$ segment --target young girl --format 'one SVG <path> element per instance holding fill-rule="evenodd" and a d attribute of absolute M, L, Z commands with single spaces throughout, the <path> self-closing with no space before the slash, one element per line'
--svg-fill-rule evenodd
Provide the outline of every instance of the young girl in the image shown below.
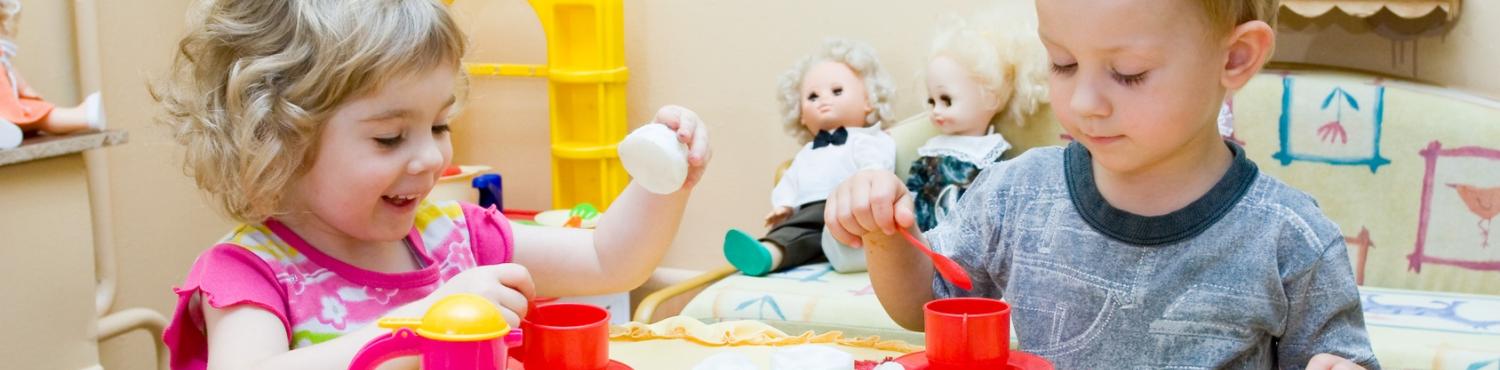
<path fill-rule="evenodd" d="M 1011 146 L 995 128 L 1005 124 L 1023 126 L 1047 99 L 1045 55 L 1030 22 L 1018 22 L 1016 13 L 1003 18 L 995 14 L 969 22 L 955 18 L 945 23 L 934 39 L 925 76 L 931 120 L 942 134 L 934 137 L 917 149 L 918 159 L 911 164 L 905 187 L 913 194 L 918 227 L 924 231 L 932 229 L 953 207 L 980 171 L 996 163 Z"/>
<path fill-rule="evenodd" d="M 173 369 L 344 369 L 361 346 L 384 331 L 371 324 L 382 317 L 418 317 L 436 300 L 454 293 L 477 293 L 499 305 L 513 328 L 533 295 L 566 296 L 626 291 L 647 279 L 674 237 L 686 202 L 709 159 L 707 130 L 693 112 L 672 106 L 661 109 L 654 120 L 672 128 L 690 148 L 690 173 L 681 191 L 659 196 L 630 184 L 592 231 L 510 225 L 496 210 L 455 203 L 423 202 L 452 158 L 448 121 L 462 101 L 465 37 L 437 0 L 309 0 L 205 1 L 199 7 L 169 80 L 153 89 L 186 152 L 186 168 L 227 213 L 243 223 L 197 259 L 185 283 L 176 289 L 180 301 L 164 339 L 171 348 Z"/>
<path fill-rule="evenodd" d="M 26 84 L 14 67 L 12 61 L 19 49 L 11 39 L 16 34 L 16 24 L 22 7 L 19 0 L 0 0 L 0 150 L 15 148 L 20 144 L 24 133 L 43 132 L 50 134 L 66 134 L 87 129 L 102 129 L 104 125 L 98 93 L 89 95 L 82 104 L 76 107 L 59 108 L 46 101 Z"/>
<path fill-rule="evenodd" d="M 829 230 L 841 240 L 865 246 L 872 283 L 883 306 L 895 321 L 909 328 L 923 328 L 923 304 L 936 298 L 963 296 L 1003 297 L 1009 302 L 1021 349 L 1050 359 L 1059 369 L 1354 369 L 1379 367 L 1370 347 L 1342 234 L 1308 195 L 1260 172 L 1240 147 L 1220 137 L 1215 120 L 1227 96 L 1255 76 L 1274 48 L 1274 0 L 1038 0 L 1039 32 L 1053 66 L 1050 88 L 1052 108 L 1062 126 L 1077 142 L 1064 148 L 1038 148 L 982 172 L 952 216 L 924 235 L 933 248 L 953 257 L 973 278 L 973 291 L 964 291 L 934 276 L 932 264 L 894 231 L 913 225 L 910 196 L 897 178 L 885 172 L 864 171 L 842 184 L 827 201 Z"/>

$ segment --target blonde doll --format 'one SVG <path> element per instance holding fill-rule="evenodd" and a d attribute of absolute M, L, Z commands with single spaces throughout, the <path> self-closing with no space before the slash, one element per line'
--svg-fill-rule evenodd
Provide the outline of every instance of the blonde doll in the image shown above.
<path fill-rule="evenodd" d="M 82 104 L 76 107 L 60 108 L 46 101 L 26 84 L 14 67 L 12 60 L 19 50 L 13 39 L 21 7 L 19 0 L 0 0 L 0 150 L 15 148 L 19 145 L 25 133 L 38 132 L 59 135 L 90 129 L 102 129 L 104 124 L 100 109 L 101 105 L 98 93 L 89 95 Z"/>
<path fill-rule="evenodd" d="M 954 205 L 979 172 L 997 162 L 1010 145 L 995 129 L 1004 124 L 1024 125 L 1047 99 L 1046 57 L 1032 26 L 1010 20 L 987 20 L 970 23 L 954 18 L 934 38 L 925 75 L 931 121 L 943 134 L 928 140 L 918 151 L 919 158 L 912 163 L 906 183 L 908 190 L 913 194 L 918 224 L 923 231 L 931 229 Z"/>
<path fill-rule="evenodd" d="M 869 45 L 855 41 L 836 39 L 825 42 L 819 51 L 803 59 L 781 77 L 779 86 L 784 128 L 804 144 L 772 191 L 772 212 L 765 217 L 765 224 L 772 228 L 764 238 L 756 238 L 738 229 L 729 230 L 724 244 L 725 258 L 746 275 L 757 276 L 808 262 L 823 255 L 823 203 L 831 190 L 849 176 L 862 169 L 878 169 L 893 171 L 895 151 L 894 140 L 882 130 L 880 124 L 891 119 L 890 102 L 893 86 Z"/>
<path fill-rule="evenodd" d="M 674 130 L 679 141 L 689 146 L 689 173 L 679 191 L 659 196 L 631 183 L 601 218 L 595 231 L 512 225 L 498 211 L 456 202 L 424 202 L 452 158 L 448 121 L 464 98 L 461 62 L 467 41 L 442 4 L 435 0 L 201 0 L 169 80 L 152 89 L 185 152 L 186 168 L 223 211 L 242 224 L 198 257 L 177 293 L 178 301 L 172 321 L 164 334 L 173 369 L 346 369 L 357 350 L 384 330 L 372 324 L 383 317 L 418 317 L 435 301 L 455 293 L 477 293 L 500 307 L 510 327 L 517 327 L 533 294 L 567 296 L 626 291 L 644 282 L 672 242 L 691 190 L 709 160 L 706 128 L 693 112 L 674 106 L 661 109 L 654 120 Z"/>

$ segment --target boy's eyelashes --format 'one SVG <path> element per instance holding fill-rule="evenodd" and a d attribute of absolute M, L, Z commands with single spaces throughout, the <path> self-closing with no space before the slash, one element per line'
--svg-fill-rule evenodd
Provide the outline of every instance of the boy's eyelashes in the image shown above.
<path fill-rule="evenodd" d="M 1145 71 L 1133 74 L 1123 74 L 1115 70 L 1111 70 L 1111 77 L 1123 85 L 1129 86 L 1133 86 L 1141 84 L 1149 71 Z M 1065 65 L 1053 63 L 1051 67 L 1052 73 L 1060 75 L 1068 75 L 1074 73 L 1077 69 L 1077 62 Z"/>
<path fill-rule="evenodd" d="M 1111 74 L 1114 79 L 1120 83 L 1127 86 L 1133 86 L 1138 85 L 1144 81 L 1147 72 L 1144 72 L 1128 75 L 1113 71 Z"/>

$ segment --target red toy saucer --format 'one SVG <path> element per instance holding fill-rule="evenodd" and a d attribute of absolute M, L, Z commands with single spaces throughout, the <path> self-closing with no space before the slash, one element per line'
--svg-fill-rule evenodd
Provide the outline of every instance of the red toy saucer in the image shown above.
<path fill-rule="evenodd" d="M 615 360 L 611 360 L 603 370 L 634 370 L 631 367 Z M 514 357 L 510 357 L 507 366 L 507 370 L 524 370 L 524 364 Z"/>
<path fill-rule="evenodd" d="M 1015 350 L 1010 351 L 1008 363 L 1008 369 L 1023 370 L 1052 370 L 1054 369 L 1050 362 L 1043 358 L 1038 356 Z M 925 351 L 919 351 L 908 354 L 894 360 L 909 370 L 925 370 L 929 368 L 929 364 Z"/>

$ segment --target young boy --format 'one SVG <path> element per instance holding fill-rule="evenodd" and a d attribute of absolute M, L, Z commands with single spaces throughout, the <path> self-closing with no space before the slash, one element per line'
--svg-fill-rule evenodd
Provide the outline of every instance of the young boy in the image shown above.
<path fill-rule="evenodd" d="M 1275 0 L 1038 0 L 1039 32 L 1053 64 L 1050 101 L 1060 123 L 1076 141 L 1065 148 L 1039 148 L 983 171 L 950 217 L 924 236 L 931 245 L 964 265 L 974 281 L 974 290 L 965 292 L 935 276 L 930 262 L 894 232 L 898 226 L 915 232 L 911 198 L 898 178 L 884 171 L 863 171 L 841 185 L 827 200 L 825 220 L 834 236 L 848 244 L 865 246 L 874 287 L 886 311 L 905 328 L 922 329 L 922 305 L 934 299 L 957 296 L 1003 297 L 1009 302 L 1021 349 L 1051 359 L 1058 369 L 1268 368 L 1354 369 L 1379 367 L 1370 348 L 1340 229 L 1321 213 L 1311 197 L 1259 172 L 1240 147 L 1219 137 L 1215 117 L 1226 95 L 1246 85 L 1268 59 L 1274 45 Z"/>

